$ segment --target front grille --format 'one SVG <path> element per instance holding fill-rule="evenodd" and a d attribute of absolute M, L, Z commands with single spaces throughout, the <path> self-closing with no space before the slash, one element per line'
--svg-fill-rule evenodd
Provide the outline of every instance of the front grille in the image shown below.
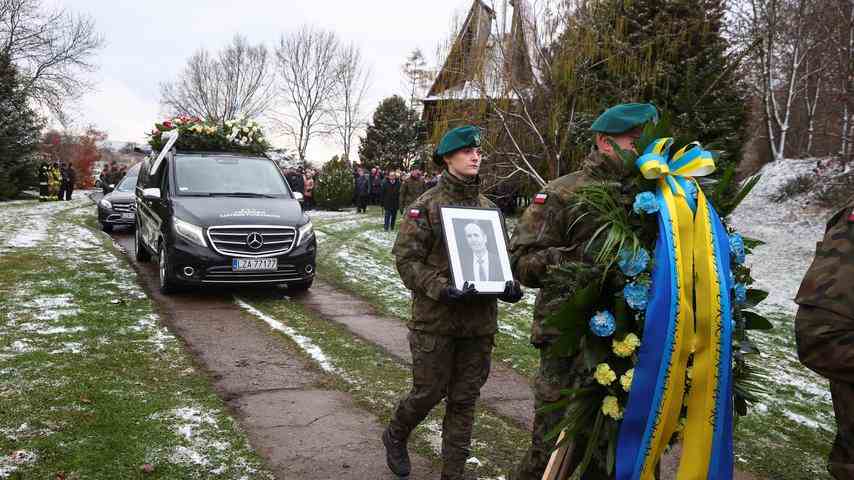
<path fill-rule="evenodd" d="M 270 283 L 281 282 L 297 281 L 305 279 L 305 275 L 298 270 L 296 266 L 288 264 L 280 264 L 276 271 L 242 272 L 233 272 L 231 266 L 218 266 L 208 268 L 202 281 L 207 283 L 228 282 L 242 282 L 251 283 L 272 282 Z"/>
<path fill-rule="evenodd" d="M 228 256 L 255 257 L 266 257 L 279 255 L 287 253 L 293 248 L 297 233 L 295 227 L 275 226 L 241 225 L 239 226 L 221 226 L 209 227 L 207 231 L 209 241 L 216 252 Z M 251 234 L 254 239 L 262 239 L 262 245 L 258 248 L 251 248 L 248 242 Z"/>
<path fill-rule="evenodd" d="M 124 204 L 120 204 L 112 203 L 113 210 L 120 213 L 134 213 L 136 210 L 136 206 L 134 203 Z"/>

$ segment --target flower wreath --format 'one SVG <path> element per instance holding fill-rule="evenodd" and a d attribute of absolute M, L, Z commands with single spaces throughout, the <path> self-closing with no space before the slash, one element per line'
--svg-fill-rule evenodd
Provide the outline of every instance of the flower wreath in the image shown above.
<path fill-rule="evenodd" d="M 148 133 L 149 143 L 154 150 L 160 150 L 164 144 L 162 137 L 163 132 L 178 130 L 180 134 L 176 144 L 177 150 L 198 151 L 231 151 L 258 154 L 262 154 L 270 149 L 270 145 L 265 138 L 261 126 L 253 120 L 244 118 L 229 120 L 221 124 L 203 121 L 199 118 L 185 115 L 180 115 L 156 124 L 153 130 Z"/>
<path fill-rule="evenodd" d="M 648 124 L 635 144 L 642 156 L 613 147 L 628 168 L 635 168 L 639 173 L 623 183 L 596 183 L 581 187 L 574 195 L 574 212 L 576 219 L 602 225 L 584 247 L 595 262 L 569 262 L 551 268 L 545 286 L 558 299 L 551 304 L 556 311 L 544 321 L 562 332 L 548 354 L 560 356 L 580 355 L 581 371 L 574 388 L 563 390 L 560 401 L 546 406 L 543 411 L 567 409 L 562 421 L 547 437 L 565 434 L 558 447 L 578 437 L 587 446 L 571 479 L 581 479 L 591 462 L 619 480 L 650 479 L 666 447 L 683 440 L 679 478 L 731 478 L 733 467 L 732 441 L 733 415 L 746 415 L 748 402 L 755 402 L 762 389 L 747 357 L 758 352 L 746 332 L 773 328 L 768 320 L 750 310 L 766 298 L 768 293 L 748 286 L 754 283 L 744 257 L 761 242 L 741 237 L 725 220 L 759 180 L 755 176 L 738 189 L 734 182 L 734 167 L 726 170 L 716 182 L 707 179 L 702 185 L 695 179 L 713 172 L 718 153 L 704 150 L 699 143 L 673 141 L 666 118 L 656 124 Z"/>

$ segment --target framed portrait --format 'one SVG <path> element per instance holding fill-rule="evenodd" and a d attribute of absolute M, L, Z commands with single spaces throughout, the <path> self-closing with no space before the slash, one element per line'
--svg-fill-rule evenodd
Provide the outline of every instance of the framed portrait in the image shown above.
<path fill-rule="evenodd" d="M 497 209 L 466 207 L 439 207 L 445 242 L 447 247 L 453 284 L 457 289 L 462 289 L 465 282 L 473 284 L 479 293 L 492 294 L 499 294 L 504 291 L 506 282 L 513 280 L 508 251 L 508 243 L 501 212 Z"/>

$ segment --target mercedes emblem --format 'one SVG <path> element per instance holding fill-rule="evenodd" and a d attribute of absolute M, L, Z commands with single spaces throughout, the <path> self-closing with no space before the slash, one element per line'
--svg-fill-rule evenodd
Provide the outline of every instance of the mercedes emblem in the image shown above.
<path fill-rule="evenodd" d="M 264 240 L 262 234 L 256 232 L 252 232 L 247 235 L 246 240 L 246 244 L 250 249 L 257 250 L 261 248 L 264 244 Z"/>

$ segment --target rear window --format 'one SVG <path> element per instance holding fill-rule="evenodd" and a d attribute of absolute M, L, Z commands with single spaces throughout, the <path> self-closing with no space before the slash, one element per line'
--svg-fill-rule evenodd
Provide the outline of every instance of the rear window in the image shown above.
<path fill-rule="evenodd" d="M 183 154 L 175 157 L 174 166 L 175 191 L 179 195 L 226 195 L 239 194 L 290 198 L 290 193 L 279 171 L 273 162 L 267 159 L 224 155 Z"/>

